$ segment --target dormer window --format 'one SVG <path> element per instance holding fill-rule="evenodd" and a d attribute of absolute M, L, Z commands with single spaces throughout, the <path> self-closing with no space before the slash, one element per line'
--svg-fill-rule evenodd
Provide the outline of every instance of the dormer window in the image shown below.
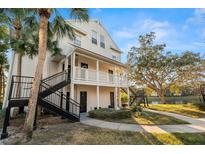
<path fill-rule="evenodd" d="M 103 48 L 105 48 L 105 40 L 103 35 L 100 35 L 100 46 Z"/>
<path fill-rule="evenodd" d="M 97 32 L 93 30 L 92 33 L 92 43 L 97 45 Z"/>
<path fill-rule="evenodd" d="M 74 39 L 74 44 L 77 46 L 81 47 L 81 36 L 76 35 Z"/>

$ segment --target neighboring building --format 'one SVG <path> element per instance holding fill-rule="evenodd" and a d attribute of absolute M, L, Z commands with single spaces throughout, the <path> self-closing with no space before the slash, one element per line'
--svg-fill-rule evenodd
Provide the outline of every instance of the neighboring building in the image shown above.
<path fill-rule="evenodd" d="M 62 48 L 62 54 L 58 56 L 52 57 L 48 51 L 44 66 L 44 70 L 41 78 L 45 78 L 69 68 L 71 68 L 70 77 L 71 75 L 71 82 L 63 88 L 63 93 L 67 96 L 75 100 L 80 103 L 81 112 L 87 112 L 94 109 L 99 107 L 104 108 L 112 107 L 116 109 L 121 106 L 120 92 L 120 88 L 125 88 L 129 92 L 127 76 L 127 71 L 125 65 L 121 63 L 121 51 L 105 29 L 98 20 L 90 20 L 89 23 L 69 20 L 69 22 L 75 30 L 76 38 L 73 40 L 71 40 L 67 37 L 62 38 L 59 42 L 59 47 Z M 25 55 L 22 60 L 22 76 L 34 76 L 34 72 L 36 67 L 37 61 L 37 56 L 31 59 Z M 13 70 L 12 74 L 16 75 L 17 57 L 15 57 Z"/>

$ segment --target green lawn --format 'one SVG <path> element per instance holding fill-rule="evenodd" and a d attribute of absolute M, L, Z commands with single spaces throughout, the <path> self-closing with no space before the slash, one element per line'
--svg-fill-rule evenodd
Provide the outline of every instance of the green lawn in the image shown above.
<path fill-rule="evenodd" d="M 3 142 L 6 144 L 31 144 L 31 145 L 60 144 L 70 145 L 77 144 L 99 145 L 119 145 L 123 144 L 130 145 L 150 145 L 173 144 L 205 144 L 205 133 L 198 133 L 194 134 L 190 133 L 174 133 L 172 134 L 168 133 L 160 134 L 152 133 L 154 134 L 148 133 L 142 133 L 126 131 L 120 131 L 107 129 L 88 126 L 80 123 L 62 123 L 57 125 L 48 126 L 43 129 L 38 129 L 34 132 L 32 140 L 24 142 L 21 138 L 17 138 L 5 141 Z"/>
<path fill-rule="evenodd" d="M 148 108 L 155 110 L 170 112 L 171 112 L 184 115 L 187 116 L 195 118 L 200 118 L 205 117 L 205 115 L 204 106 L 202 105 L 200 106 L 192 104 L 150 104 Z"/>
<path fill-rule="evenodd" d="M 146 133 L 142 133 L 126 131 L 120 131 L 94 127 L 82 124 L 78 122 L 76 123 L 72 123 L 65 119 L 61 119 L 61 117 L 56 117 L 50 116 L 45 117 L 39 117 L 38 123 L 38 127 L 36 131 L 34 131 L 32 140 L 28 141 L 23 140 L 18 134 L 14 139 L 14 137 L 4 140 L 3 139 L 4 144 L 29 144 L 33 145 L 50 144 L 48 145 L 57 144 L 73 145 L 76 144 L 85 144 L 98 145 L 96 144 L 104 145 L 108 144 L 115 145 L 115 144 L 119 145 L 123 144 L 132 145 L 150 145 L 173 144 L 205 144 L 205 133 Z M 11 126 L 16 125 L 22 124 L 24 118 L 19 118 L 19 120 L 15 119 L 12 119 Z M 21 127 L 16 127 L 17 131 L 15 132 L 21 131 Z"/>
<path fill-rule="evenodd" d="M 136 124 L 150 125 L 157 124 L 159 125 L 164 124 L 168 125 L 171 124 L 188 124 L 188 122 L 183 121 L 179 119 L 174 118 L 169 116 L 159 114 L 147 111 L 143 111 L 142 114 L 139 115 L 138 113 L 133 114 L 132 118 L 119 119 L 107 118 L 100 119 L 103 120 L 113 122 L 121 123 Z"/>

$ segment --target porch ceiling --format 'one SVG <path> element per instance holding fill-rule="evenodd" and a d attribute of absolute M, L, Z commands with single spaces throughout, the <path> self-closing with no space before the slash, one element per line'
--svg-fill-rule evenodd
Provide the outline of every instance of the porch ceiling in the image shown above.
<path fill-rule="evenodd" d="M 122 63 L 111 59 L 102 55 L 98 54 L 86 49 L 78 47 L 76 47 L 75 52 L 77 53 L 84 54 L 93 58 L 95 58 L 109 63 L 114 64 L 121 67 L 126 68 L 125 64 Z"/>

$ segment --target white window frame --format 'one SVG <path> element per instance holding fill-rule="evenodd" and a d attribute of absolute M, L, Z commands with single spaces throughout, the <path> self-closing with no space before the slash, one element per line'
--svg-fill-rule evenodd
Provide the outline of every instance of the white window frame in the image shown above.
<path fill-rule="evenodd" d="M 117 56 L 113 53 L 112 54 L 112 58 L 113 60 L 117 60 Z"/>
<path fill-rule="evenodd" d="M 100 46 L 103 48 L 105 48 L 105 39 L 104 35 L 101 34 L 100 37 Z M 104 46 L 101 45 L 104 44 Z"/>
<path fill-rule="evenodd" d="M 76 35 L 74 39 L 74 44 L 80 47 L 81 47 L 81 41 L 82 43 L 81 39 L 81 36 L 77 35 Z"/>
<path fill-rule="evenodd" d="M 98 34 L 97 33 L 95 30 L 92 30 L 92 38 L 91 39 L 92 43 L 97 45 L 98 40 L 97 39 Z M 94 39 L 96 42 L 93 42 Z"/>

